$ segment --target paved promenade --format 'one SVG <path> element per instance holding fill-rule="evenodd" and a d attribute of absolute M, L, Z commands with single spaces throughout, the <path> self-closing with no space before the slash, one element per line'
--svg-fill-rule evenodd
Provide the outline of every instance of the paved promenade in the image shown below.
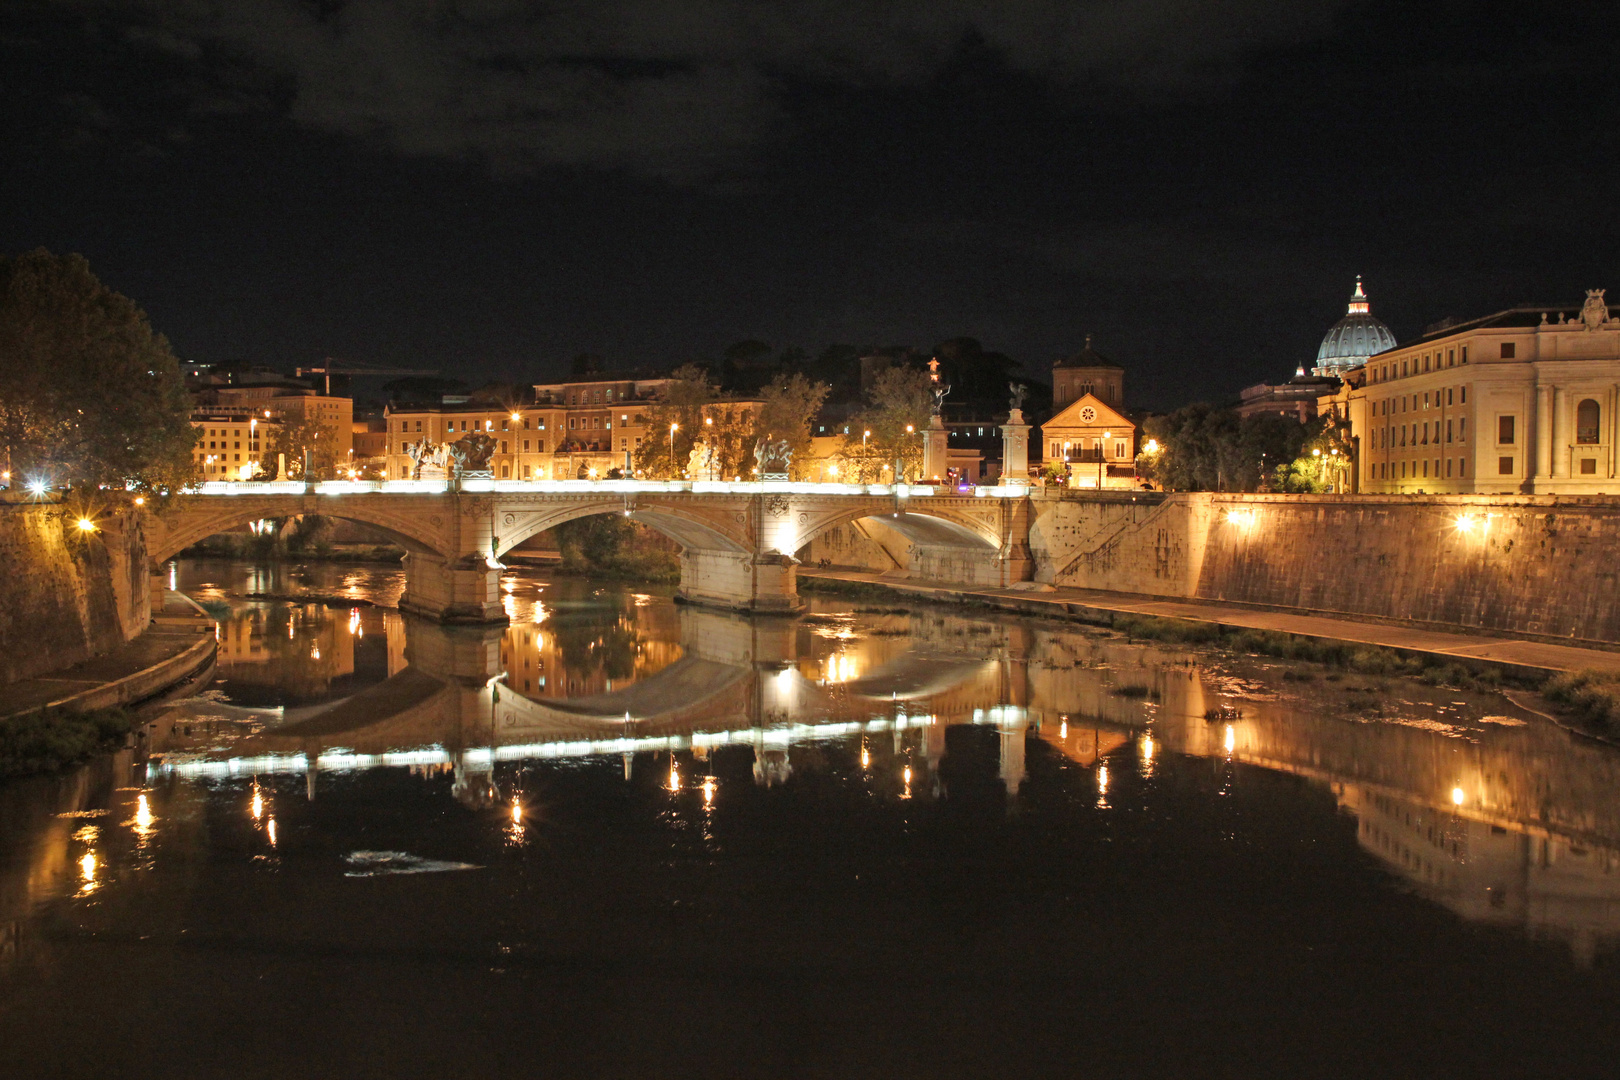
<path fill-rule="evenodd" d="M 1511 638 L 1439 631 L 1324 616 L 1279 612 L 1205 601 L 1156 599 L 1092 590 L 1059 587 L 1047 592 L 932 584 L 887 578 L 877 574 L 801 568 L 798 576 L 875 584 L 902 592 L 945 601 L 970 599 L 1021 612 L 1107 624 L 1114 613 L 1135 614 L 1211 623 L 1224 627 L 1284 632 L 1309 637 L 1385 647 L 1447 660 L 1473 661 L 1522 670 L 1526 674 L 1581 670 L 1620 672 L 1620 652 Z"/>
<path fill-rule="evenodd" d="M 51 705 L 85 710 L 146 699 L 200 671 L 213 662 L 216 646 L 213 620 L 182 595 L 172 592 L 164 594 L 167 602 L 150 627 L 133 640 L 104 655 L 63 670 L 10 684 L 0 690 L 0 719 Z"/>

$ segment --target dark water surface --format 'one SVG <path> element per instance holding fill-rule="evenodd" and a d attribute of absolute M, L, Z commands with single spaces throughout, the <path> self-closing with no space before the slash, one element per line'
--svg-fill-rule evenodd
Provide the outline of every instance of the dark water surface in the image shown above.
<path fill-rule="evenodd" d="M 753 620 L 672 604 L 664 592 L 522 574 L 507 579 L 510 628 L 449 630 L 398 616 L 399 574 L 376 568 L 180 563 L 175 584 L 224 610 L 219 682 L 157 718 L 143 754 L 125 753 L 68 776 L 0 787 L 0 1077 L 609 1077 L 1616 1076 L 1620 1071 L 1620 757 L 1496 696 L 1139 643 L 1068 627 L 931 606 L 906 613 L 823 599 L 804 621 Z M 241 599 L 245 593 L 321 593 L 323 604 Z"/>

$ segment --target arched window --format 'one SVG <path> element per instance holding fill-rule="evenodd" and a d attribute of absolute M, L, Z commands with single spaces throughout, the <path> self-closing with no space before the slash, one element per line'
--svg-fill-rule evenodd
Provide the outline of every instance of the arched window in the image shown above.
<path fill-rule="evenodd" d="M 1577 407 L 1576 416 L 1576 443 L 1593 444 L 1600 442 L 1600 426 L 1601 410 L 1598 401 L 1589 398 L 1581 401 Z"/>

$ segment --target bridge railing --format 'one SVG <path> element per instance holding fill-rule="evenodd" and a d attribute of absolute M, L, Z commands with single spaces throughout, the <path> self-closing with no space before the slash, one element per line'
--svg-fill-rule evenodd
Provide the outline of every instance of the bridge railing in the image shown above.
<path fill-rule="evenodd" d="M 1030 494 L 1030 488 L 1023 485 L 960 487 L 902 484 L 861 484 L 795 481 L 763 481 L 549 480 L 480 479 L 463 479 L 459 490 L 470 493 L 537 494 L 541 493 L 614 494 L 686 492 L 696 494 L 747 495 L 763 493 L 878 496 L 893 497 L 971 496 L 983 498 L 1023 498 Z M 198 494 L 215 496 L 262 495 L 307 495 L 333 496 L 378 493 L 401 494 L 442 494 L 453 489 L 446 479 L 366 481 L 331 480 L 308 483 L 301 481 L 206 481 L 192 489 Z"/>

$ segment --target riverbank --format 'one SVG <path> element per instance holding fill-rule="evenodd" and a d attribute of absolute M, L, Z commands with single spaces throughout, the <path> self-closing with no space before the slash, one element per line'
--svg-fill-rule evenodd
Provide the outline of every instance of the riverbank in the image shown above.
<path fill-rule="evenodd" d="M 1538 685 L 1557 677 L 1586 672 L 1599 679 L 1620 679 L 1620 652 L 1493 636 L 1465 634 L 1188 600 L 1160 600 L 1086 589 L 1046 587 L 1047 591 L 979 588 L 898 580 L 854 571 L 816 570 L 799 568 L 800 587 L 875 596 L 911 596 L 938 602 L 975 604 L 1001 610 L 1125 630 L 1135 621 L 1157 619 L 1205 625 L 1222 634 L 1249 632 L 1273 633 L 1354 647 L 1376 648 L 1442 665 L 1457 664 Z"/>
<path fill-rule="evenodd" d="M 214 619 L 188 598 L 170 591 L 161 611 L 155 612 L 148 628 L 129 642 L 72 667 L 5 685 L 0 710 L 0 723 L 41 709 L 78 713 L 135 705 L 157 696 L 179 684 L 203 677 L 214 665 L 217 647 Z"/>

